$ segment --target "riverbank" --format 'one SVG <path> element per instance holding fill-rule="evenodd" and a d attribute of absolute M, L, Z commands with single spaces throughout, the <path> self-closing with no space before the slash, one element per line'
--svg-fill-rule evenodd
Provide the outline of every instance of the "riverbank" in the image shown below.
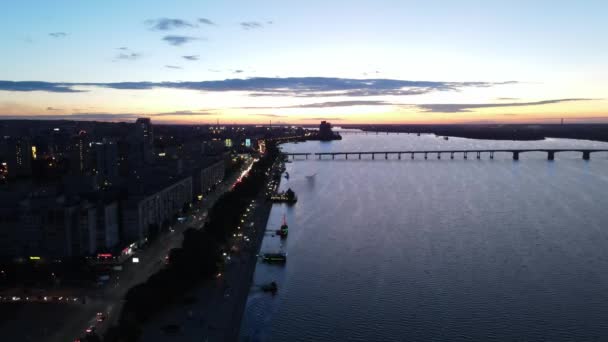
<path fill-rule="evenodd" d="M 343 125 L 342 128 L 357 129 L 371 133 L 381 132 L 400 133 L 425 133 L 434 134 L 438 136 L 445 136 L 484 140 L 505 140 L 524 141 L 543 140 L 547 138 L 557 138 L 601 141 L 608 142 L 608 124 L 585 124 L 569 123 L 567 124 L 511 124 L 443 125 L 427 125 L 423 124 L 417 125 Z"/>
<path fill-rule="evenodd" d="M 240 285 L 238 291 L 235 301 L 236 304 L 233 312 L 233 316 L 229 324 L 230 327 L 225 335 L 224 341 L 238 341 L 242 319 L 251 287 L 253 284 L 253 278 L 258 260 L 258 256 L 266 230 L 267 225 L 272 207 L 272 203 L 267 201 L 262 196 L 259 200 L 263 202 L 259 215 L 259 221 L 255 221 L 256 231 L 252 252 L 249 258 L 248 267 L 246 267 L 246 272 L 242 274 L 242 278 L 239 282 Z"/>
<path fill-rule="evenodd" d="M 144 325 L 141 341 L 151 342 L 164 341 L 171 335 L 171 339 L 175 341 L 192 341 L 194 337 L 205 338 L 209 341 L 237 341 L 239 336 L 241 321 L 246 304 L 248 295 L 253 281 L 253 277 L 258 260 L 257 256 L 263 239 L 270 212 L 272 208 L 272 203 L 266 201 L 262 193 L 255 200 L 255 209 L 252 219 L 254 224 L 249 233 L 249 243 L 232 255 L 230 261 L 226 266 L 221 277 L 204 283 L 198 288 L 183 295 L 183 305 L 176 305 Z M 177 332 L 170 334 L 164 333 L 162 328 L 171 325 L 178 326 Z"/>
<path fill-rule="evenodd" d="M 215 276 L 183 292 L 166 295 L 175 298 L 171 306 L 147 320 L 143 327 L 141 341 L 165 341 L 169 334 L 174 341 L 190 341 L 194 337 L 203 337 L 210 341 L 238 341 L 241 318 L 243 314 L 258 259 L 257 255 L 261 245 L 272 206 L 266 199 L 266 191 L 268 184 L 272 184 L 272 178 L 268 177 L 266 166 L 259 165 L 256 178 L 244 180 L 235 191 L 243 193 L 232 193 L 230 201 L 238 201 L 239 216 L 224 207 L 219 207 L 209 215 L 211 221 L 230 218 L 231 222 L 224 225 L 205 224 L 203 233 L 212 238 L 214 232 L 228 235 L 221 248 L 224 252 L 220 255 L 223 266 L 219 268 Z M 273 178 L 282 171 L 280 165 L 273 162 L 268 170 L 272 170 Z M 259 182 L 264 179 L 263 185 L 252 187 L 252 181 Z M 193 242 L 205 249 L 204 241 Z M 224 233 L 225 227 L 235 227 Z M 253 189 L 252 196 L 244 196 Z M 187 265 L 192 258 L 183 260 Z M 241 200 L 245 198 L 249 198 L 245 203 Z"/>

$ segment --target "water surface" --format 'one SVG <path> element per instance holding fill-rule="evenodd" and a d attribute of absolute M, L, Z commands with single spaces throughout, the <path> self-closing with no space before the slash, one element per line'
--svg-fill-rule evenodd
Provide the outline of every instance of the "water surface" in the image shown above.
<path fill-rule="evenodd" d="M 582 161 L 580 153 L 558 153 L 554 162 L 546 161 L 546 153 L 523 153 L 517 163 L 507 153 L 475 160 L 474 155 L 467 160 L 444 158 L 385 160 L 383 155 L 375 160 L 312 160 L 287 163 L 290 180 L 283 179 L 282 188 L 292 187 L 300 199 L 295 206 L 274 205 L 267 230 L 276 230 L 285 214 L 290 227 L 289 238 L 282 245 L 279 238 L 268 234 L 262 245 L 262 251 L 282 250 L 288 253 L 288 262 L 284 267 L 259 264 L 253 282 L 259 285 L 275 280 L 279 285 L 279 293 L 273 297 L 254 286 L 249 297 L 241 331 L 242 341 L 600 341 L 608 336 L 608 163 L 608 154 L 592 154 L 591 162 Z M 487 141 L 451 138 L 447 141 L 431 135 L 344 135 L 343 141 L 302 143 L 283 145 L 284 150 L 293 152 L 456 149 L 477 148 L 607 148 L 607 143 L 558 139 L 531 142 Z"/>

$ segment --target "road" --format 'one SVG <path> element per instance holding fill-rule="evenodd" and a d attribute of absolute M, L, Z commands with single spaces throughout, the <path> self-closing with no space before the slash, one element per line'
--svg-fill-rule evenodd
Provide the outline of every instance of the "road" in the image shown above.
<path fill-rule="evenodd" d="M 148 277 L 164 266 L 164 259 L 170 249 L 180 246 L 183 238 L 183 232 L 187 227 L 202 228 L 206 216 L 206 212 L 222 194 L 229 190 L 241 173 L 248 168 L 253 161 L 249 159 L 241 169 L 217 187 L 215 191 L 201 201 L 194 204 L 192 209 L 185 221 L 173 226 L 173 231 L 162 234 L 159 238 L 141 250 L 136 251 L 134 256 L 140 259 L 139 263 L 126 262 L 123 271 L 114 273 L 111 279 L 103 288 L 91 291 L 87 297 L 86 304 L 53 305 L 45 304 L 28 304 L 20 308 L 20 312 L 17 316 L 9 335 L 20 336 L 19 340 L 42 340 L 52 342 L 69 342 L 85 335 L 85 329 L 90 326 L 95 326 L 98 334 L 103 335 L 107 328 L 117 322 L 122 306 L 124 296 L 130 288 L 147 280 Z M 96 322 L 96 312 L 103 312 L 107 318 L 104 322 Z M 42 311 L 46 313 L 40 314 L 41 306 L 45 306 Z"/>

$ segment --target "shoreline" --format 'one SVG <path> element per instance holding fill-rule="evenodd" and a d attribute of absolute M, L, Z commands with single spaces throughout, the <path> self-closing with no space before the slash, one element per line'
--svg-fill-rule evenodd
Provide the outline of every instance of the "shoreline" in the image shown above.
<path fill-rule="evenodd" d="M 240 334 L 240 328 L 258 260 L 257 256 L 262 245 L 273 204 L 265 199 L 263 190 L 255 200 L 256 206 L 253 216 L 254 227 L 253 228 L 255 236 L 251 239 L 251 243 L 242 249 L 240 253 L 233 256 L 232 261 L 227 265 L 221 278 L 210 280 L 200 284 L 196 288 L 183 294 L 183 299 L 196 298 L 195 302 L 190 305 L 182 305 L 178 303 L 153 319 L 145 323 L 142 330 L 141 341 L 164 341 L 170 337 L 175 341 L 191 341 L 195 337 L 205 337 L 210 341 L 238 341 Z M 176 324 L 180 326 L 179 334 L 170 335 L 163 333 L 161 328 L 168 324 Z"/>
<path fill-rule="evenodd" d="M 230 322 L 230 328 L 224 340 L 227 341 L 238 341 L 239 339 L 242 320 L 245 310 L 251 287 L 253 282 L 255 271 L 257 267 L 258 256 L 265 234 L 273 203 L 265 200 L 265 198 L 262 198 L 263 203 L 261 206 L 259 221 L 256 212 L 256 220 L 255 224 L 257 229 L 258 223 L 262 229 L 256 230 L 255 242 L 252 247 L 254 252 L 250 257 L 252 264 L 247 268 L 246 275 L 242 275 L 243 279 L 242 280 L 238 295 L 235 301 L 235 306 L 232 319 Z"/>
<path fill-rule="evenodd" d="M 443 136 L 482 140 L 538 141 L 550 138 L 585 140 L 604 142 L 608 142 L 608 124 L 594 124 L 576 123 L 560 124 L 553 124 L 456 124 L 438 125 L 429 124 L 361 125 L 342 125 L 341 127 L 347 129 L 358 129 L 369 134 L 396 133 L 423 134 L 434 134 L 439 137 Z"/>

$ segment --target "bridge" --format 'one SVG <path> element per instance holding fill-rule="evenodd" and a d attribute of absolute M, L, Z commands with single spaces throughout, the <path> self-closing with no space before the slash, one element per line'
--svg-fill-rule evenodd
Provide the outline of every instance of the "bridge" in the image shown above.
<path fill-rule="evenodd" d="M 399 133 L 403 134 L 407 134 L 409 133 L 399 132 L 379 131 L 373 131 L 353 130 L 336 130 L 333 132 L 341 134 L 377 134 L 375 135 L 382 134 L 399 134 Z"/>
<path fill-rule="evenodd" d="M 373 161 L 377 155 L 389 160 L 389 156 L 397 156 L 398 159 L 402 159 L 402 155 L 409 156 L 412 160 L 417 155 L 423 155 L 425 160 L 430 156 L 436 156 L 437 159 L 441 159 L 442 155 L 449 155 L 451 160 L 456 155 L 462 154 L 464 159 L 468 159 L 469 154 L 473 155 L 480 160 L 483 154 L 489 155 L 489 159 L 494 159 L 494 153 L 511 153 L 513 160 L 519 160 L 520 153 L 535 152 L 540 152 L 547 153 L 547 159 L 553 162 L 556 153 L 565 152 L 578 152 L 582 154 L 582 160 L 590 160 L 592 153 L 601 152 L 608 152 L 608 149 L 472 149 L 468 150 L 422 150 L 400 151 L 372 151 L 330 152 L 308 153 L 283 153 L 294 160 L 297 157 L 304 157 L 309 160 L 309 156 L 316 156 L 320 160 L 330 156 L 332 160 L 339 156 L 343 156 L 347 161 L 350 155 L 362 160 L 362 156 L 370 156 Z"/>
<path fill-rule="evenodd" d="M 344 131 L 338 130 L 333 131 L 341 135 L 350 134 L 371 135 L 398 135 L 403 134 L 401 135 L 415 134 L 419 136 L 422 134 L 433 134 L 430 132 L 407 132 L 385 131 L 373 131 L 351 130 L 346 130 Z"/>

